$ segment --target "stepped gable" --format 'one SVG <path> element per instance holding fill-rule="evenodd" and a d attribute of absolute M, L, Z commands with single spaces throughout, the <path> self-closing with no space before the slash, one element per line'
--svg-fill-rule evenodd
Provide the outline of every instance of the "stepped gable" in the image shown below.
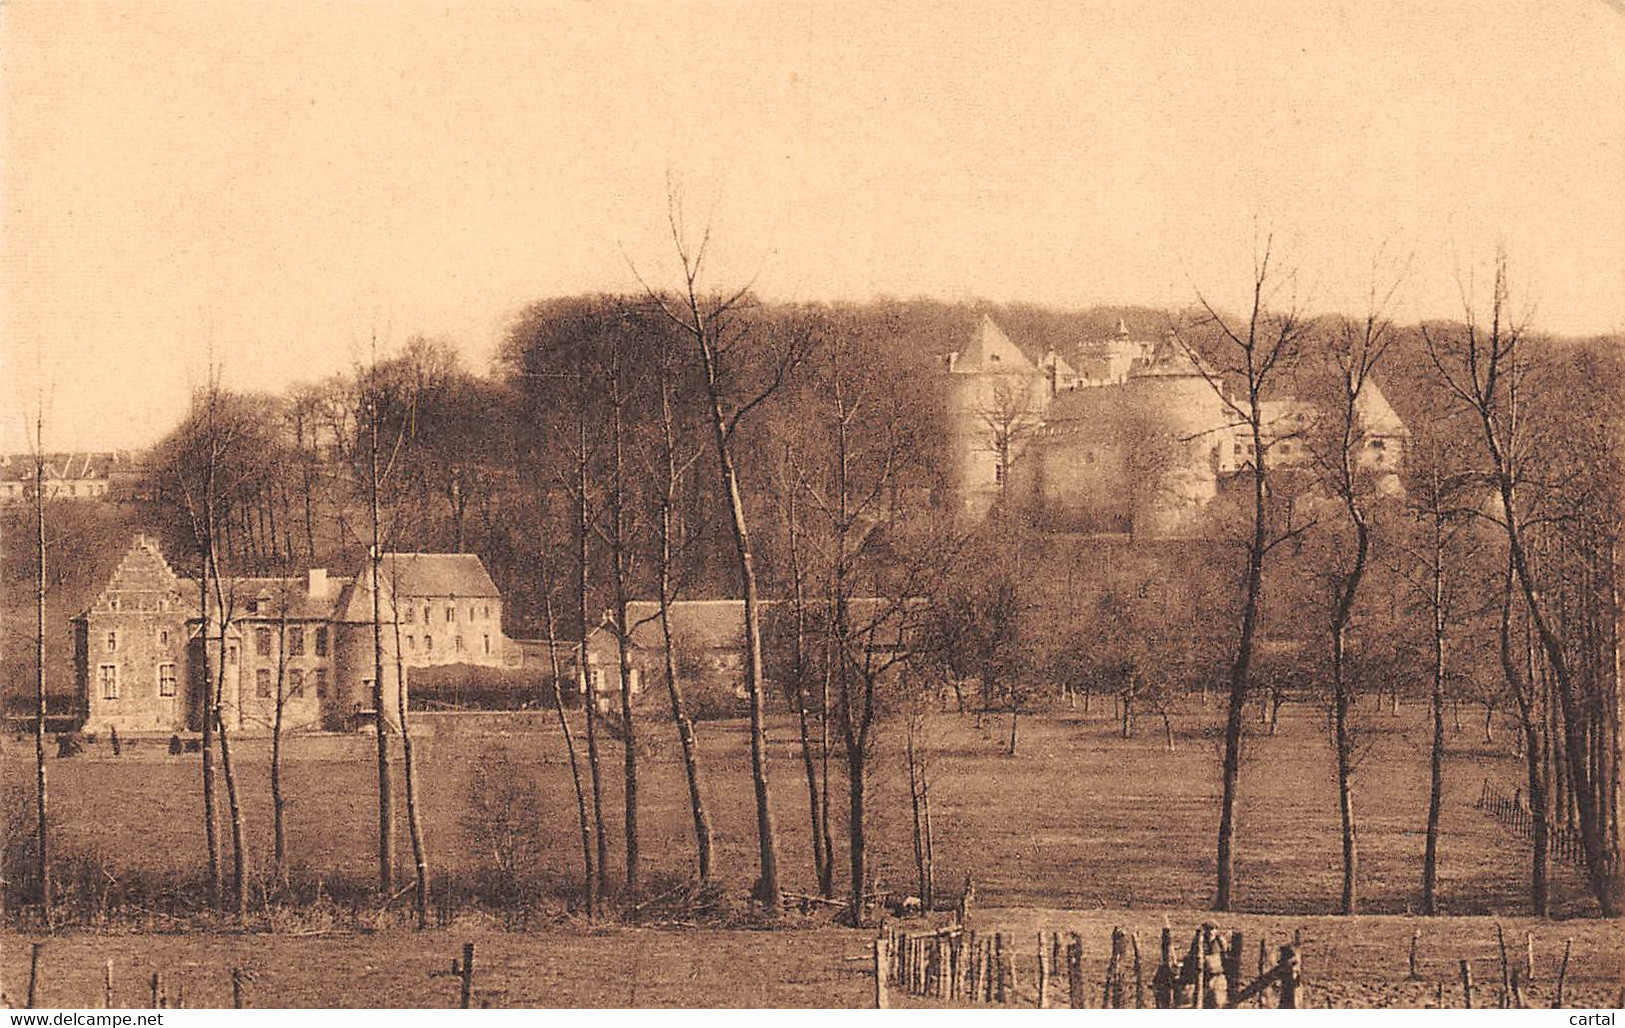
<path fill-rule="evenodd" d="M 163 556 L 156 542 L 144 534 L 137 534 L 104 589 L 81 617 L 91 612 L 130 611 L 166 611 L 187 609 L 181 593 L 181 581 Z"/>

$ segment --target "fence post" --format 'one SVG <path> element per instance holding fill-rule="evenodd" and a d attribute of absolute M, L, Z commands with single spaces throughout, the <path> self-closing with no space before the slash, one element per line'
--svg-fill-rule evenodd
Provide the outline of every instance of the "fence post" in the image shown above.
<path fill-rule="evenodd" d="M 103 987 L 104 1009 L 110 1009 L 114 1008 L 113 967 L 113 962 L 110 958 L 104 961 Z"/>
<path fill-rule="evenodd" d="M 1280 998 L 1278 1006 L 1283 1009 L 1295 1009 L 1298 1005 L 1298 994 L 1301 983 L 1301 958 L 1296 944 L 1281 947 L 1278 966 L 1278 978 L 1280 986 Z"/>
<path fill-rule="evenodd" d="M 1121 927 L 1113 927 L 1110 940 L 1110 953 L 1102 990 L 1102 1009 L 1116 1009 L 1121 1007 L 1121 988 L 1119 983 L 1121 954 L 1123 949 L 1124 935 Z"/>
<path fill-rule="evenodd" d="M 29 974 L 26 997 L 26 1007 L 32 1009 L 36 1007 L 39 985 L 41 954 L 44 947 L 44 942 L 33 942 L 31 948 Z"/>
<path fill-rule="evenodd" d="M 1410 944 L 1408 961 L 1409 965 L 1409 980 L 1416 980 L 1420 979 L 1417 963 L 1417 951 L 1421 934 L 1420 927 L 1413 930 Z"/>
<path fill-rule="evenodd" d="M 1144 983 L 1140 942 L 1136 931 L 1130 935 L 1132 946 L 1135 987 L 1135 1009 L 1144 1009 Z"/>
<path fill-rule="evenodd" d="M 889 973 L 887 966 L 887 937 L 883 934 L 877 936 L 873 942 L 873 959 L 875 982 L 874 1004 L 876 1009 L 889 1009 L 887 990 L 887 984 Z"/>
<path fill-rule="evenodd" d="M 1534 943 L 1532 932 L 1526 932 L 1526 943 L 1524 977 L 1525 986 L 1535 981 L 1535 960 Z"/>
<path fill-rule="evenodd" d="M 1562 1008 L 1564 987 L 1572 946 L 1573 938 L 1569 937 L 1565 943 L 1564 954 L 1557 982 L 1553 1008 Z"/>
<path fill-rule="evenodd" d="M 1165 925 L 1161 931 L 1161 949 L 1159 966 L 1153 977 L 1153 995 L 1156 1006 L 1160 1009 L 1173 1008 L 1176 1004 L 1177 991 L 1172 956 L 1172 939 L 1171 928 Z"/>
<path fill-rule="evenodd" d="M 1261 979 L 1265 974 L 1268 962 L 1266 936 L 1262 934 L 1259 939 L 1256 977 Z M 1255 1005 L 1259 1008 L 1264 1008 L 1264 989 L 1261 988 L 1255 998 Z"/>
<path fill-rule="evenodd" d="M 471 1004 L 475 947 L 473 942 L 464 942 L 463 947 L 463 953 L 460 968 L 461 985 L 460 996 L 460 1009 L 469 1009 Z"/>
<path fill-rule="evenodd" d="M 1069 937 L 1066 950 L 1067 972 L 1069 995 L 1069 1008 L 1080 1009 L 1085 1006 L 1084 985 L 1082 970 L 1082 946 L 1081 935 L 1073 931 Z"/>
<path fill-rule="evenodd" d="M 1503 1010 L 1509 1007 L 1511 999 L 1511 992 L 1510 969 L 1503 925 L 1498 922 L 1496 926 L 1500 961 L 1502 990 L 1500 1006 Z"/>
<path fill-rule="evenodd" d="M 1037 959 L 1038 966 L 1037 977 L 1037 1005 L 1040 1010 L 1047 1007 L 1049 974 L 1050 970 L 1049 957 L 1044 933 L 1041 929 L 1038 934 Z"/>
<path fill-rule="evenodd" d="M 1469 1009 L 1474 1009 L 1473 996 L 1473 982 L 1471 960 L 1463 958 L 1459 961 L 1460 973 L 1464 996 L 1464 1008 Z"/>
<path fill-rule="evenodd" d="M 232 987 L 233 1009 L 244 1009 L 243 984 L 242 968 L 233 967 L 230 974 Z"/>

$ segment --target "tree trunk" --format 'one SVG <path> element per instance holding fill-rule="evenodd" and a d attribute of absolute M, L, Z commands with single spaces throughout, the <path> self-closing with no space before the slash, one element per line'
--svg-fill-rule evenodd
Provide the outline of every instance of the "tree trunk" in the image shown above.
<path fill-rule="evenodd" d="M 578 761 L 573 735 L 566 715 L 562 694 L 563 682 L 557 649 L 557 633 L 551 591 L 546 591 L 544 599 L 548 650 L 552 676 L 555 709 L 570 766 L 576 801 L 584 870 L 583 891 L 589 922 L 595 918 L 597 911 L 593 846 L 584 785 Z"/>
<path fill-rule="evenodd" d="M 373 662 L 372 702 L 375 726 L 375 755 L 377 798 L 378 887 L 381 900 L 386 903 L 393 894 L 394 852 L 394 807 L 392 774 L 390 764 L 384 685 L 384 660 L 381 615 L 380 578 L 382 555 L 379 488 L 380 482 L 377 396 L 372 396 L 369 409 L 371 545 L 369 559 L 372 614 Z"/>
<path fill-rule="evenodd" d="M 282 789 L 282 743 L 286 697 L 286 676 L 287 650 L 286 641 L 288 596 L 284 592 L 279 620 L 278 645 L 278 664 L 271 744 L 270 781 L 273 821 L 273 875 L 279 887 L 287 884 L 288 876 L 284 819 L 285 801 Z"/>
<path fill-rule="evenodd" d="M 1511 611 L 1513 599 L 1513 574 L 1510 562 L 1504 584 L 1499 636 L 1499 650 L 1504 676 L 1514 696 L 1518 710 L 1523 754 L 1526 766 L 1530 810 L 1534 823 L 1532 845 L 1530 891 L 1532 914 L 1543 917 L 1549 913 L 1549 877 L 1548 872 L 1546 787 L 1540 740 L 1542 724 L 1531 693 L 1532 683 L 1525 682 L 1512 653 L 1511 628 Z"/>
<path fill-rule="evenodd" d="M 590 623 L 588 609 L 588 547 L 589 517 L 587 488 L 588 474 L 588 434 L 584 372 L 578 369 L 577 390 L 577 427 L 578 431 L 576 460 L 578 609 L 578 670 L 582 700 L 585 716 L 596 856 L 593 889 L 595 898 L 589 907 L 594 910 L 608 890 L 607 841 L 603 815 L 601 769 L 597 735 L 597 693 L 589 673 L 587 640 Z"/>
<path fill-rule="evenodd" d="M 742 495 L 721 404 L 714 354 L 701 336 L 721 485 L 726 497 L 737 558 L 737 568 L 744 594 L 746 657 L 746 683 L 750 715 L 750 746 L 753 789 L 755 795 L 760 879 L 753 893 L 766 909 L 775 914 L 781 906 L 782 894 L 778 875 L 776 838 L 770 801 L 766 751 L 764 693 L 759 607 L 753 556 Z"/>
<path fill-rule="evenodd" d="M 848 813 L 849 864 L 851 876 L 850 916 L 854 927 L 861 926 L 867 872 L 866 857 L 865 792 L 866 757 L 863 747 L 848 746 L 847 767 L 849 808 Z"/>
<path fill-rule="evenodd" d="M 1431 596 L 1433 659 L 1432 694 L 1433 733 L 1430 760 L 1430 784 L 1424 853 L 1422 910 L 1424 915 L 1437 915 L 1438 852 L 1439 833 L 1443 796 L 1443 767 L 1445 740 L 1444 717 L 1446 680 L 1444 543 L 1442 517 L 1436 515 L 1433 521 L 1432 586 Z"/>
<path fill-rule="evenodd" d="M 1241 749 L 1246 697 L 1262 581 L 1267 538 L 1264 453 L 1257 398 L 1252 401 L 1252 429 L 1255 457 L 1253 463 L 1254 508 L 1253 530 L 1249 545 L 1240 637 L 1228 680 L 1228 704 L 1223 755 L 1221 809 L 1217 836 L 1215 909 L 1222 912 L 1230 909 L 1234 884 L 1234 849 Z"/>
<path fill-rule="evenodd" d="M 1333 660 L 1336 772 L 1342 840 L 1343 875 L 1340 913 L 1347 915 L 1357 912 L 1356 872 L 1358 858 L 1352 777 L 1352 731 L 1350 723 L 1349 692 L 1345 677 L 1345 629 L 1339 626 L 1334 633 Z"/>
<path fill-rule="evenodd" d="M 210 621 L 208 557 L 204 556 L 204 571 L 200 577 L 202 617 L 202 644 L 205 657 L 201 696 L 198 708 L 201 736 L 200 752 L 204 827 L 207 859 L 207 886 L 210 906 L 218 906 L 221 898 L 221 868 L 218 831 L 217 796 L 213 755 L 214 751 L 213 682 L 207 668 L 207 659 Z M 220 634 L 221 645 L 217 655 L 217 674 L 223 676 L 228 654 L 224 642 L 225 631 L 222 627 Z"/>
<path fill-rule="evenodd" d="M 36 543 L 36 653 L 34 740 L 35 756 L 36 874 L 39 891 L 42 928 L 49 933 L 53 920 L 53 900 L 48 843 L 48 802 L 45 730 L 47 711 L 45 680 L 46 647 L 45 640 L 46 557 L 47 553 L 44 511 L 45 482 L 43 464 L 42 413 L 36 420 L 34 484 Z"/>
<path fill-rule="evenodd" d="M 638 814 L 638 773 L 634 713 L 632 696 L 631 627 L 626 620 L 628 559 L 624 505 L 624 490 L 622 404 L 619 349 L 617 344 L 611 375 L 611 442 L 610 507 L 611 523 L 609 535 L 612 583 L 616 606 L 613 618 L 617 648 L 620 708 L 623 736 L 623 821 L 625 852 L 625 883 L 629 898 L 638 894 L 640 866 Z"/>
<path fill-rule="evenodd" d="M 925 828 L 923 817 L 920 772 L 916 749 L 917 724 L 915 718 L 911 717 L 906 728 L 906 756 L 912 815 L 912 837 L 917 879 L 917 891 L 923 906 L 927 891 Z"/>

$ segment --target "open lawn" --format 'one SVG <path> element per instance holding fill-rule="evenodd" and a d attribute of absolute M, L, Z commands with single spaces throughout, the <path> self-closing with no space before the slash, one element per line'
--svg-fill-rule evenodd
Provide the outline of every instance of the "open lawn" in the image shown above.
<path fill-rule="evenodd" d="M 1164 751 L 1160 725 L 1147 718 L 1137 738 L 1121 740 L 1109 713 L 1063 710 L 1022 718 L 1018 755 L 1004 753 L 1007 718 L 991 718 L 980 731 L 969 714 L 940 714 L 929 728 L 939 880 L 953 888 L 969 872 L 985 905 L 1067 908 L 1204 908 L 1211 900 L 1217 807 L 1219 706 L 1180 718 L 1176 752 Z M 1287 707 L 1278 737 L 1251 736 L 1243 769 L 1236 908 L 1250 913 L 1329 914 L 1337 897 L 1340 851 L 1330 753 L 1318 708 Z M 200 869 L 203 859 L 197 756 L 170 757 L 149 743 L 134 755 L 51 760 L 51 785 L 62 850 L 94 850 L 111 872 Z M 472 871 L 490 863 L 467 828 L 476 766 L 507 760 L 499 776 L 536 783 L 536 852 L 527 862 L 540 881 L 573 880 L 581 868 L 572 789 L 557 731 L 500 736 L 443 735 L 425 742 L 421 774 L 432 868 Z M 1413 705 L 1397 716 L 1362 708 L 1366 747 L 1358 769 L 1362 908 L 1375 913 L 1406 913 L 1417 904 L 1426 795 L 1427 726 L 1423 708 Z M 1486 775 L 1511 793 L 1521 766 L 1500 744 L 1486 749 L 1475 725 L 1449 737 L 1440 892 L 1447 913 L 1525 913 L 1527 845 L 1472 807 Z M 374 873 L 375 796 L 371 766 L 358 745 L 349 759 L 305 759 L 296 739 L 285 767 L 290 859 L 311 874 L 366 879 Z M 745 730 L 736 721 L 699 726 L 721 880 L 742 895 L 755 875 L 754 821 Z M 642 832 L 646 879 L 687 872 L 693 859 L 685 789 L 670 726 L 650 714 L 642 732 L 660 748 L 642 759 Z M 912 889 L 910 818 L 896 732 L 883 725 L 869 804 L 876 875 L 899 888 Z M 805 787 L 791 722 L 772 725 L 769 765 L 787 889 L 813 890 Z M 240 771 L 254 865 L 264 868 L 271 854 L 266 744 L 243 739 Z M 1562 917 L 1594 912 L 1572 863 L 1555 861 L 1554 910 Z M 606 743 L 603 793 L 613 853 L 620 849 L 620 750 Z M 831 762 L 838 847 L 844 807 L 839 759 Z M 20 746 L 5 761 L 11 784 L 27 786 Z M 411 860 L 402 814 L 399 853 L 404 876 Z"/>

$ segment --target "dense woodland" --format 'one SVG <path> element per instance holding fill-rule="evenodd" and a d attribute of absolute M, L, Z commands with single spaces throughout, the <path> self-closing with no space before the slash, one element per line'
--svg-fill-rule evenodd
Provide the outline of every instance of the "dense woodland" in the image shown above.
<path fill-rule="evenodd" d="M 1510 318 L 1515 298 L 1499 273 L 1493 293 L 1455 322 L 1398 327 L 1380 307 L 1359 317 L 1310 317 L 1260 304 L 1234 318 L 1200 305 L 1178 314 L 1110 307 L 1074 312 L 918 300 L 799 306 L 688 292 L 543 300 L 517 315 L 492 369 L 467 368 L 450 342 L 416 338 L 345 374 L 270 397 L 208 386 L 185 421 L 151 452 L 147 485 L 116 507 L 54 502 L 45 509 L 50 643 L 49 692 L 67 692 L 65 617 L 90 599 L 136 526 L 159 533 L 170 562 L 184 574 L 295 574 L 310 566 L 362 573 L 375 534 L 385 549 L 479 553 L 503 592 L 508 634 L 573 640 L 603 622 L 626 644 L 625 601 L 741 596 L 782 601 L 772 619 L 751 616 L 746 709 L 759 738 L 766 710 L 793 716 L 804 766 L 777 768 L 771 786 L 809 792 L 810 825 L 773 825 L 764 800 L 770 783 L 758 759 L 759 900 L 778 906 L 774 833 L 812 831 L 822 893 L 848 887 L 854 917 L 866 882 L 864 785 L 882 722 L 914 771 L 917 713 L 945 702 L 1008 720 L 1008 752 L 1020 759 L 1020 718 L 1049 704 L 1115 696 L 1123 733 L 1173 734 L 1170 717 L 1213 694 L 1227 703 L 1217 906 L 1226 908 L 1239 752 L 1248 733 L 1271 731 L 1285 702 L 1323 706 L 1337 759 L 1345 842 L 1343 912 L 1357 911 L 1360 719 L 1376 702 L 1428 702 L 1434 715 L 1434 809 L 1429 817 L 1423 906 L 1432 912 L 1443 722 L 1467 710 L 1526 758 L 1528 799 L 1541 826 L 1574 826 L 1583 837 L 1592 890 L 1601 911 L 1619 912 L 1617 543 L 1625 369 L 1621 339 L 1563 340 L 1534 336 Z M 1011 508 L 968 523 L 946 489 L 939 368 L 986 312 L 1032 355 L 1108 335 L 1122 316 L 1138 336 L 1176 330 L 1268 454 L 1259 404 L 1282 395 L 1312 396 L 1324 415 L 1302 434 L 1314 460 L 1277 469 L 1261 458 L 1224 491 L 1205 539 L 1140 543 L 1044 533 Z M 587 910 L 612 893 L 638 894 L 636 732 L 679 732 L 691 788 L 698 879 L 709 877 L 709 839 L 679 659 L 636 711 L 627 695 L 608 725 L 559 709 L 577 780 Z M 1358 465 L 1357 397 L 1375 381 L 1412 432 L 1400 495 L 1377 492 Z M 6 629 L 13 641 L 32 636 L 34 562 L 31 511 L 6 511 Z M 602 732 L 623 740 L 625 796 L 604 796 L 597 785 Z M 1531 902 L 1545 911 L 1548 842 L 1540 827 L 1530 849 Z M 608 841 L 593 809 L 624 803 L 625 839 Z M 8 698 L 33 695 L 33 665 L 11 659 Z M 623 849 L 626 882 L 607 881 L 609 847 Z M 849 838 L 831 839 L 829 803 L 842 804 Z"/>

